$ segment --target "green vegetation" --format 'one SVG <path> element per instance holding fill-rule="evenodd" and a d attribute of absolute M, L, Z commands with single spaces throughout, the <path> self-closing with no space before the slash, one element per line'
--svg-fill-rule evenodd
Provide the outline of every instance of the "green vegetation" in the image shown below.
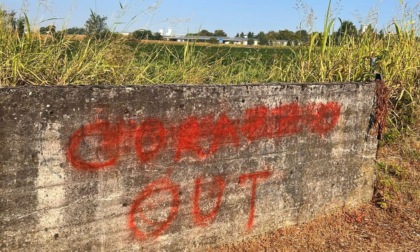
<path fill-rule="evenodd" d="M 223 37 L 227 37 L 227 34 L 222 30 L 221 29 L 217 30 L 216 29 L 214 33 L 208 31 L 204 29 L 196 33 L 190 33 L 186 35 L 189 36 L 208 36 Z"/>
<path fill-rule="evenodd" d="M 135 30 L 131 35 L 133 38 L 143 40 L 162 40 L 162 36 L 159 32 L 153 33 L 149 30 Z"/>
<path fill-rule="evenodd" d="M 91 12 L 89 19 L 85 22 L 86 32 L 89 37 L 101 37 L 101 33 L 102 34 L 108 31 L 106 22 L 107 18 L 106 16 L 102 17 L 96 13 L 92 11 Z"/>
<path fill-rule="evenodd" d="M 380 162 L 376 163 L 377 169 L 376 173 L 378 176 L 376 182 L 375 188 L 376 188 L 375 192 L 374 201 L 378 206 L 384 209 L 388 209 L 390 207 L 390 203 L 397 193 L 399 193 L 400 189 L 397 185 L 397 181 L 401 179 L 403 175 L 404 170 L 400 166 L 393 164 L 387 164 Z"/>

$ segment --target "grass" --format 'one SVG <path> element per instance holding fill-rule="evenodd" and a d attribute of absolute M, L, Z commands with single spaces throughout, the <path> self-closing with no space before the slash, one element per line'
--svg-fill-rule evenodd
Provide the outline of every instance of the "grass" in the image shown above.
<path fill-rule="evenodd" d="M 370 57 L 375 56 L 379 58 L 378 69 L 390 81 L 413 82 L 419 69 L 419 44 L 415 37 L 403 32 L 381 38 L 371 34 L 364 34 L 357 38 L 349 37 L 334 45 L 324 44 L 327 33 L 322 36 L 314 35 L 309 46 L 273 48 L 265 47 L 231 47 L 189 44 L 179 45 L 158 43 L 154 44 L 131 41 L 121 37 L 102 40 L 86 39 L 79 40 L 66 36 L 58 38 L 42 37 L 34 32 L 20 38 L 8 29 L 2 29 L 0 46 L 1 50 L 1 63 L 0 86 L 14 86 L 21 82 L 34 85 L 101 84 L 110 84 L 129 83 L 133 84 L 178 83 L 200 84 L 205 83 L 223 83 L 227 84 L 248 83 L 261 82 L 321 82 L 344 81 L 365 81 L 373 78 L 369 62 Z M 172 72 L 182 66 L 183 78 L 174 78 Z M 223 76 L 224 72 L 235 73 L 239 68 L 242 72 L 240 76 L 235 75 Z M 146 69 L 159 69 L 162 74 L 158 75 L 154 72 L 143 71 Z M 127 75 L 108 75 L 111 73 L 120 72 L 125 69 Z M 404 90 L 411 94 L 414 86 L 404 86 Z M 192 68 L 186 62 L 199 64 L 200 69 Z M 83 74 L 86 69 L 97 77 L 93 80 L 90 75 Z M 202 74 L 192 79 L 188 77 L 198 72 Z M 251 68 L 260 74 L 248 74 Z M 318 48 L 317 43 L 323 43 Z"/>
<path fill-rule="evenodd" d="M 182 45 L 141 43 L 121 37 L 112 37 L 102 40 L 88 39 L 72 39 L 68 35 L 57 38 L 43 37 L 31 31 L 22 38 L 9 29 L 2 29 L 0 36 L 0 86 L 12 86 L 24 84 L 38 85 L 99 84 L 115 85 L 128 84 L 182 83 L 195 84 L 212 83 L 227 84 L 273 82 L 330 82 L 363 81 L 372 80 L 373 76 L 369 62 L 371 57 L 379 58 L 377 68 L 383 75 L 393 89 L 397 106 L 401 100 L 402 106 L 414 100 L 417 89 L 415 85 L 419 80 L 420 50 L 418 41 L 413 30 L 418 27 L 405 27 L 395 24 L 395 34 L 390 34 L 380 38 L 376 35 L 366 33 L 356 38 L 347 36 L 338 43 L 333 43 L 330 35 L 333 22 L 327 14 L 324 32 L 312 36 L 310 45 L 299 47 L 269 48 L 265 47 L 243 48 L 200 45 L 192 43 Z"/>
<path fill-rule="evenodd" d="M 380 73 L 391 93 L 388 101 L 391 107 L 388 119 L 389 128 L 381 141 L 377 163 L 377 181 L 373 202 L 355 210 L 344 209 L 339 213 L 304 225 L 288 228 L 247 241 L 221 248 L 227 250 L 237 250 L 275 248 L 279 250 L 359 250 L 360 246 L 368 250 L 415 250 L 420 240 L 420 209 L 419 172 L 420 140 L 419 131 L 420 41 L 416 35 L 420 34 L 419 20 L 414 20 L 411 14 L 390 26 L 390 33 L 380 36 L 371 32 L 366 32 L 356 37 L 345 36 L 338 42 L 331 35 L 334 21 L 327 10 L 323 33 L 311 35 L 309 44 L 301 47 L 251 47 L 217 46 L 191 43 L 183 44 L 151 43 L 134 41 L 123 37 L 114 36 L 103 39 L 42 36 L 33 31 L 21 36 L 7 27 L 0 17 L 0 87 L 10 87 L 26 85 L 109 85 L 178 83 L 197 84 L 225 84 L 283 82 L 360 82 L 373 80 L 375 72 Z M 378 58 L 375 66 L 370 65 L 370 58 Z M 26 17 L 27 28 L 29 23 Z"/>

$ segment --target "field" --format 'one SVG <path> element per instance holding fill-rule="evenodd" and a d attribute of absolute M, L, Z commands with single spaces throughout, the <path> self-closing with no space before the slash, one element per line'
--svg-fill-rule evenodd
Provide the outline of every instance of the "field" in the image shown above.
<path fill-rule="evenodd" d="M 171 83 L 178 84 L 224 84 L 290 82 L 299 83 L 312 82 L 342 82 L 355 81 L 359 82 L 372 81 L 376 72 L 381 74 L 390 95 L 383 97 L 389 107 L 385 122 L 389 123 L 380 143 L 377 162 L 377 180 L 372 202 L 357 209 L 343 209 L 335 214 L 309 223 L 287 228 L 236 244 L 226 245 L 213 250 L 236 251 L 254 250 L 285 251 L 295 250 L 324 251 L 377 251 L 416 251 L 420 242 L 420 109 L 419 102 L 420 70 L 420 44 L 418 23 L 403 22 L 394 24 L 390 33 L 383 36 L 367 32 L 356 37 L 346 36 L 338 43 L 333 43 L 327 26 L 323 34 L 314 34 L 307 45 L 299 47 L 253 47 L 219 46 L 190 43 L 183 44 L 142 42 L 119 37 L 111 37 L 103 39 L 44 36 L 31 32 L 21 36 L 7 29 L 0 30 L 0 87 L 8 87 L 30 85 L 130 85 Z M 370 64 L 372 58 L 377 59 L 375 66 Z"/>

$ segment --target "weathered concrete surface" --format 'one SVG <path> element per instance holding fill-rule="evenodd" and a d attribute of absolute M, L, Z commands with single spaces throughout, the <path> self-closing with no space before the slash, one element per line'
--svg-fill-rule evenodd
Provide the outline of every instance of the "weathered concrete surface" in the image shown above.
<path fill-rule="evenodd" d="M 132 250 L 159 251 L 193 250 L 220 243 L 226 243 L 295 223 L 305 221 L 344 205 L 350 206 L 371 200 L 374 175 L 373 167 L 376 150 L 376 139 L 370 132 L 370 123 L 375 104 L 373 84 L 350 84 L 306 85 L 283 84 L 228 86 L 183 86 L 175 85 L 120 87 L 81 86 L 77 87 L 29 87 L 0 89 L 0 249 L 30 251 L 83 250 Z"/>

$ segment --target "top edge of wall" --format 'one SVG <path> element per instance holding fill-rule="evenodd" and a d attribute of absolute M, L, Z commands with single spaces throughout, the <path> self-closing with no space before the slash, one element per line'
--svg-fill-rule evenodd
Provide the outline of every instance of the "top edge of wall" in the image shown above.
<path fill-rule="evenodd" d="M 167 88 L 180 87 L 200 88 L 207 87 L 227 87 L 234 88 L 232 87 L 257 86 L 314 86 L 318 86 L 357 85 L 373 85 L 376 83 L 372 81 L 373 82 L 342 82 L 320 83 L 266 83 L 254 84 L 250 83 L 238 84 L 142 84 L 112 85 L 105 85 L 98 84 L 90 85 L 86 84 L 74 85 L 28 85 L 9 87 L 4 87 L 0 86 L 0 90 L 21 89 L 31 89 L 54 88 L 60 89 L 69 88 L 86 88 L 109 89 L 117 89 L 134 88 L 157 87 Z"/>

